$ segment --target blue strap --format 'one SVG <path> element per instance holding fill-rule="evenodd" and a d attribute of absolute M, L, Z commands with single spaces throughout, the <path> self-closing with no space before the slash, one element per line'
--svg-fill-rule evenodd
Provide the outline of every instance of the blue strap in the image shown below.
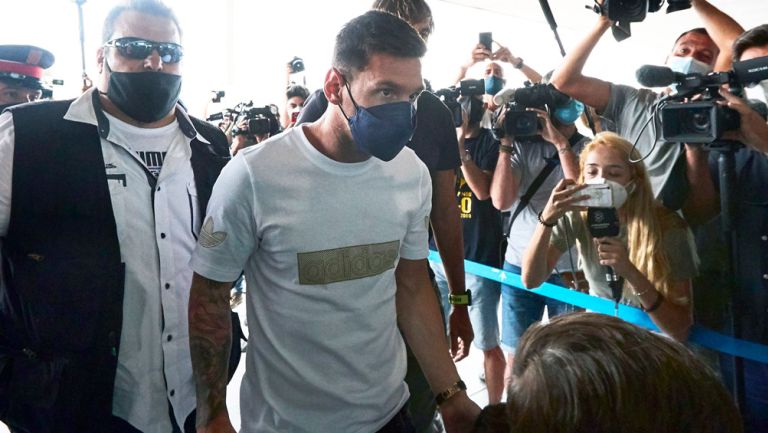
<path fill-rule="evenodd" d="M 768 346 L 738 339 L 719 333 L 698 325 L 694 325 L 688 340 L 716 351 L 743 358 L 768 364 Z M 612 300 L 593 296 L 549 283 L 543 283 L 540 287 L 530 290 L 531 292 L 586 309 L 598 313 L 613 315 L 615 306 Z M 526 290 L 522 284 L 520 275 L 466 260 L 464 262 L 465 272 L 480 276 L 509 286 L 518 290 Z M 637 308 L 620 304 L 618 314 L 623 320 L 653 331 L 660 331 L 646 313 Z M 433 262 L 442 263 L 439 254 L 431 250 L 428 259 Z"/>

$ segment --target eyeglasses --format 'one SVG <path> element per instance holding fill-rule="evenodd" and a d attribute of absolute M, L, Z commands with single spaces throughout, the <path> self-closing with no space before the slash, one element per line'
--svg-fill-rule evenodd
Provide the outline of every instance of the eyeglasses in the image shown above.
<path fill-rule="evenodd" d="M 183 58 L 183 49 L 181 45 L 173 43 L 162 43 L 131 37 L 125 37 L 108 41 L 104 46 L 116 48 L 121 56 L 132 59 L 142 60 L 150 56 L 155 49 L 164 63 L 177 63 Z"/>

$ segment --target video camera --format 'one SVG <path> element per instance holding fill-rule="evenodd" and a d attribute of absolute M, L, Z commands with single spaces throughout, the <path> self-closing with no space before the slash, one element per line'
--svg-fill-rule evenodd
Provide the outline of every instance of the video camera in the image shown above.
<path fill-rule="evenodd" d="M 448 108 L 451 111 L 455 127 L 459 127 L 463 124 L 462 109 L 458 99 L 462 96 L 470 96 L 483 95 L 485 91 L 484 79 L 467 79 L 459 82 L 459 87 L 454 86 L 436 91 L 435 93 Z"/>
<path fill-rule="evenodd" d="M 661 87 L 676 84 L 677 92 L 664 98 L 660 104 L 661 110 L 662 138 L 667 142 L 699 144 L 710 144 L 720 139 L 725 132 L 740 129 L 740 116 L 737 112 L 717 102 L 723 100 L 718 91 L 721 86 L 727 85 L 735 95 L 743 95 L 743 87 L 754 85 L 768 78 L 768 56 L 733 63 L 733 71 L 716 72 L 705 75 L 699 74 L 682 74 L 665 67 L 646 65 L 637 70 L 637 80 L 646 87 Z M 766 117 L 766 105 L 760 101 L 747 101 L 751 108 Z M 701 98 L 695 101 L 687 100 L 697 96 Z"/>
<path fill-rule="evenodd" d="M 291 71 L 291 73 L 297 73 L 305 71 L 305 67 L 303 59 L 297 56 L 293 57 L 288 63 L 290 67 Z"/>
<path fill-rule="evenodd" d="M 605 0 L 602 5 L 596 4 L 586 7 L 606 17 L 613 22 L 612 29 L 613 34 L 616 40 L 620 41 L 631 36 L 630 22 L 642 22 L 646 17 L 646 13 L 653 13 L 660 10 L 664 0 Z M 665 13 L 670 13 L 690 8 L 691 6 L 691 0 L 667 0 L 668 6 Z"/>
<path fill-rule="evenodd" d="M 569 96 L 562 93 L 550 84 L 534 84 L 526 82 L 525 87 L 517 89 L 505 89 L 494 96 L 494 103 L 504 107 L 497 112 L 497 116 L 506 113 L 503 123 L 492 130 L 498 140 L 506 136 L 521 137 L 530 137 L 538 135 L 541 128 L 537 113 L 525 110 L 528 108 L 553 109 L 567 104 L 570 100 Z"/>
<path fill-rule="evenodd" d="M 210 121 L 228 119 L 232 119 L 234 126 L 231 131 L 232 136 L 239 135 L 259 135 L 268 134 L 273 135 L 279 132 L 280 126 L 277 116 L 278 112 L 277 107 L 269 105 L 262 107 L 253 107 L 253 101 L 246 103 L 241 103 L 231 109 L 227 109 L 221 112 L 213 114 L 205 120 Z M 248 120 L 246 128 L 239 128 L 237 125 L 243 120 Z"/>

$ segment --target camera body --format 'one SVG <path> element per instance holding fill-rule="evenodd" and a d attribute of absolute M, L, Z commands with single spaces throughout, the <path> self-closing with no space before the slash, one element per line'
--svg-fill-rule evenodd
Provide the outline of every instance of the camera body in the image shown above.
<path fill-rule="evenodd" d="M 483 95 L 485 91 L 484 79 L 467 79 L 461 81 L 458 87 L 454 86 L 438 90 L 435 93 L 448 108 L 451 111 L 455 127 L 460 127 L 463 121 L 461 104 L 458 101 L 459 97 L 464 96 L 472 96 Z"/>
<path fill-rule="evenodd" d="M 541 126 L 536 112 L 527 111 L 527 108 L 552 109 L 566 104 L 570 101 L 570 97 L 564 94 L 549 84 L 533 84 L 526 82 L 524 87 L 515 90 L 509 100 L 505 105 L 505 117 L 503 123 L 492 131 L 497 139 L 509 136 L 524 138 L 538 135 L 541 130 Z"/>
<path fill-rule="evenodd" d="M 296 73 L 303 72 L 305 69 L 304 63 L 303 59 L 297 56 L 293 56 L 295 57 L 289 61 L 290 69 L 291 69 L 291 73 Z"/>
<path fill-rule="evenodd" d="M 662 136 L 665 141 L 674 142 L 705 144 L 711 143 L 722 137 L 724 132 L 738 129 L 740 125 L 740 118 L 737 112 L 729 108 L 721 106 L 714 100 L 708 100 L 683 103 L 670 103 L 661 110 Z"/>
<path fill-rule="evenodd" d="M 606 0 L 603 4 L 603 14 L 612 21 L 625 22 L 640 22 L 644 20 L 647 12 L 657 12 L 661 7 L 663 0 Z"/>
<path fill-rule="evenodd" d="M 740 126 L 740 118 L 739 113 L 717 102 L 723 100 L 718 91 L 721 86 L 728 85 L 733 93 L 740 96 L 743 94 L 743 86 L 753 84 L 768 78 L 768 56 L 735 63 L 733 71 L 711 73 L 707 75 L 691 74 L 675 78 L 678 85 L 678 93 L 671 98 L 678 102 L 666 102 L 661 110 L 662 137 L 665 142 L 699 144 L 711 144 L 721 139 L 725 132 L 738 130 Z M 760 101 L 747 101 L 751 108 L 766 118 L 766 105 Z M 683 99 L 700 96 L 700 100 L 687 102 Z"/>
<path fill-rule="evenodd" d="M 240 111 L 235 121 L 235 125 L 232 129 L 232 135 L 250 135 L 252 136 L 278 133 L 280 126 L 277 117 L 277 110 L 272 106 L 266 106 L 262 107 L 248 107 Z M 247 125 L 244 129 L 237 126 L 243 120 L 247 120 Z"/>

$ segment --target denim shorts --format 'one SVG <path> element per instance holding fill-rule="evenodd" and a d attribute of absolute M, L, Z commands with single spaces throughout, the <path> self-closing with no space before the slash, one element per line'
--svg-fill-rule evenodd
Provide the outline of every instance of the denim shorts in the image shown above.
<path fill-rule="evenodd" d="M 544 307 L 547 307 L 549 318 L 557 315 L 576 311 L 574 306 L 536 294 L 528 290 L 516 288 L 502 283 L 501 295 L 502 311 L 502 326 L 501 347 L 507 353 L 514 353 L 519 339 L 526 330 L 534 323 L 542 320 Z M 518 274 L 522 272 L 520 268 L 505 261 L 504 270 Z M 557 275 L 552 275 L 546 282 L 562 286 L 566 286 L 562 279 Z"/>
<path fill-rule="evenodd" d="M 498 308 L 501 288 L 500 283 L 469 273 L 465 273 L 465 289 L 472 291 L 472 304 L 468 309 L 469 316 L 474 334 L 473 345 L 481 350 L 489 350 L 499 346 Z M 442 305 L 446 318 L 449 318 L 450 306 L 448 299 L 449 290 L 442 263 L 430 263 L 435 275 L 435 279 L 440 292 Z"/>

